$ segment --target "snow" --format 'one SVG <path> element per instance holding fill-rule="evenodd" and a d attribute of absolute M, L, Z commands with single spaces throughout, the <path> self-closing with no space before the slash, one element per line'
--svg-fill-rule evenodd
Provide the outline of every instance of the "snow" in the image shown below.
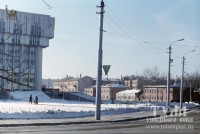
<path fill-rule="evenodd" d="M 112 84 L 111 87 L 116 88 L 128 88 L 128 86 L 121 84 Z"/>
<path fill-rule="evenodd" d="M 133 90 L 127 90 L 119 92 L 117 93 L 120 94 L 134 94 L 134 96 L 136 92 L 137 93 L 141 91 L 136 89 L 135 89 Z"/>
<path fill-rule="evenodd" d="M 14 91 L 16 92 L 11 92 L 10 94 L 14 99 L 18 100 L 22 100 L 28 102 L 29 100 L 30 95 L 32 95 L 33 99 L 34 100 L 37 95 L 38 97 L 40 100 L 40 101 L 44 102 L 42 101 L 46 101 L 50 100 L 50 97 L 49 97 L 41 91 L 22 91 L 24 92 L 20 91 Z"/>
<path fill-rule="evenodd" d="M 84 98 L 92 101 L 95 101 L 95 97 L 88 95 L 85 94 L 81 92 L 72 92 L 70 93 Z"/>
<path fill-rule="evenodd" d="M 94 116 L 95 114 L 95 107 L 94 103 L 88 102 L 69 101 L 57 99 L 52 99 L 50 98 L 42 92 L 40 91 L 16 91 L 9 94 L 15 99 L 9 100 L 0 100 L 0 119 L 54 119 L 73 118 L 90 116 Z M 164 107 L 166 103 L 148 103 L 138 102 L 134 102 L 131 104 L 103 104 L 101 105 L 102 115 L 109 115 L 127 113 L 142 111 L 152 111 L 154 108 L 161 109 L 163 105 Z M 38 96 L 39 100 L 39 104 L 37 105 L 33 104 L 29 104 L 29 97 L 31 93 L 33 97 L 33 101 L 35 96 Z M 188 104 L 184 102 L 184 106 L 193 107 L 199 104 L 193 103 L 192 102 Z M 172 103 L 173 106 L 177 105 L 176 103 Z"/>

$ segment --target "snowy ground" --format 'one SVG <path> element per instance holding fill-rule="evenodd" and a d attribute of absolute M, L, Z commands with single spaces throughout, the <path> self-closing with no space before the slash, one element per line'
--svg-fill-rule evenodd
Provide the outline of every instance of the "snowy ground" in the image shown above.
<path fill-rule="evenodd" d="M 94 116 L 95 112 L 95 107 L 94 103 L 84 102 L 70 101 L 54 99 L 51 99 L 43 93 L 39 91 L 35 91 L 27 92 L 15 91 L 17 92 L 12 92 L 11 95 L 14 99 L 15 100 L 0 100 L 0 119 L 33 119 L 66 118 L 72 118 L 90 116 Z M 104 115 L 108 115 L 126 113 L 142 111 L 150 111 L 154 109 L 152 108 L 163 109 L 160 107 L 165 106 L 165 103 L 148 103 L 136 102 L 132 104 L 102 104 L 101 107 L 102 112 L 100 112 Z M 29 104 L 29 102 L 28 102 L 30 94 L 32 94 L 34 100 L 35 96 L 39 96 L 39 104 L 37 105 L 33 104 Z M 189 108 L 196 106 L 197 104 L 194 103 L 188 104 L 184 103 L 184 106 L 188 106 L 186 107 Z M 172 103 L 171 106 L 180 105 L 177 103 Z"/>

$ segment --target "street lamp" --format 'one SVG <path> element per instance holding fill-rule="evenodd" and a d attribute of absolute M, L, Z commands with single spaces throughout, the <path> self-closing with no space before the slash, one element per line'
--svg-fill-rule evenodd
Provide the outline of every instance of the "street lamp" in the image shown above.
<path fill-rule="evenodd" d="M 185 40 L 184 39 L 183 37 L 182 39 L 180 39 L 170 43 L 170 45 L 171 45 L 176 42 L 181 41 Z"/>
<path fill-rule="evenodd" d="M 169 106 L 170 92 L 170 70 L 171 64 L 173 61 L 173 59 L 171 59 L 171 46 L 176 42 L 182 41 L 185 39 L 183 38 L 178 40 L 177 40 L 170 43 L 169 48 L 169 55 L 168 68 L 167 84 L 167 96 L 166 109 L 169 110 Z"/>
<path fill-rule="evenodd" d="M 183 53 L 183 58 L 182 65 L 183 63 L 182 70 L 182 74 L 181 81 L 180 94 L 180 109 L 182 109 L 182 105 L 183 93 L 183 88 L 184 74 L 184 69 L 185 59 L 185 55 L 191 53 L 195 51 L 196 50 L 193 50 L 188 52 L 184 54 Z"/>

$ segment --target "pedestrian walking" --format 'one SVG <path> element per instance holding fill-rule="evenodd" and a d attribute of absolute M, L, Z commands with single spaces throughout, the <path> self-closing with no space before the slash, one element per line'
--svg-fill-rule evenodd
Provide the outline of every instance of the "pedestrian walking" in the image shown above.
<path fill-rule="evenodd" d="M 32 104 L 32 93 L 29 98 L 29 104 Z"/>
<path fill-rule="evenodd" d="M 38 104 L 38 96 L 36 96 L 35 99 L 35 104 Z"/>

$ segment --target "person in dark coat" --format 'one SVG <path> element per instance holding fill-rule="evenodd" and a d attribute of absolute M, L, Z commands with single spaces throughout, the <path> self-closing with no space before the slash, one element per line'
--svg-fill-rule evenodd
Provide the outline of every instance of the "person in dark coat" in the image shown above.
<path fill-rule="evenodd" d="M 32 93 L 29 98 L 29 104 L 32 104 Z"/>
<path fill-rule="evenodd" d="M 36 96 L 35 99 L 35 104 L 38 104 L 38 96 Z"/>

